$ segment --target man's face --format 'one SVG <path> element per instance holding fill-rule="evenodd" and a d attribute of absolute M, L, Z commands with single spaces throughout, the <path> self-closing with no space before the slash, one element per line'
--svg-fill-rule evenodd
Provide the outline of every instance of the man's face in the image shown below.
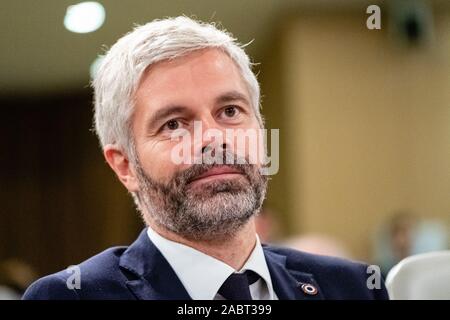
<path fill-rule="evenodd" d="M 238 129 L 259 131 L 260 124 L 251 105 L 249 93 L 237 67 L 225 53 L 215 49 L 207 49 L 194 52 L 180 58 L 155 64 L 144 74 L 136 94 L 135 112 L 132 121 L 132 130 L 135 144 L 136 162 L 136 172 L 139 183 L 139 196 L 145 218 L 185 237 L 196 239 L 206 239 L 229 235 L 235 232 L 255 213 L 259 210 L 265 195 L 267 180 L 259 173 L 260 163 L 249 164 L 249 153 L 252 147 L 237 145 Z M 189 133 L 188 148 L 193 159 L 207 155 L 208 146 L 213 148 L 216 159 L 226 155 L 236 159 L 245 160 L 246 164 L 211 164 L 177 163 L 173 157 L 173 150 L 180 141 L 171 138 L 176 129 L 182 129 Z M 204 133 L 211 129 L 223 134 L 219 145 Z M 194 122 L 200 123 L 203 131 L 200 137 L 194 133 Z M 261 141 L 252 141 L 261 149 Z"/>

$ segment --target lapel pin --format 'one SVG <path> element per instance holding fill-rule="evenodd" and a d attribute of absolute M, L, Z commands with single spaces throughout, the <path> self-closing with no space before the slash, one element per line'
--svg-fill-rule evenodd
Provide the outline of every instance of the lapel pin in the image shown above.
<path fill-rule="evenodd" d="M 301 285 L 301 289 L 305 294 L 310 295 L 312 296 L 317 294 L 318 293 L 318 289 L 314 286 L 312 284 L 306 283 L 302 283 Z"/>

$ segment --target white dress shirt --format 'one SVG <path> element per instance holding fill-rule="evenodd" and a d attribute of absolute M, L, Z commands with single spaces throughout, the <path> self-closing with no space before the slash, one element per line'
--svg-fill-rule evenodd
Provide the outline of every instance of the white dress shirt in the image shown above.
<path fill-rule="evenodd" d="M 169 240 L 163 237 L 149 227 L 147 233 L 151 241 L 158 249 L 171 266 L 191 298 L 195 300 L 220 300 L 225 299 L 218 292 L 218 291 L 227 278 L 236 271 L 230 266 L 223 262 L 186 245 Z M 273 289 L 272 282 L 263 251 L 258 235 L 256 235 L 256 244 L 251 254 L 241 270 L 237 271 L 240 273 L 250 270 L 258 274 L 260 278 L 250 286 L 250 292 L 253 300 L 276 300 L 278 299 Z"/>

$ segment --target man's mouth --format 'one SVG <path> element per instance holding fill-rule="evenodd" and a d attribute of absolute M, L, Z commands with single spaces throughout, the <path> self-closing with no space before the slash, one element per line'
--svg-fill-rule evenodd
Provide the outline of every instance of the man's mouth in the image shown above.
<path fill-rule="evenodd" d="M 202 174 L 198 176 L 197 176 L 189 181 L 189 185 L 195 182 L 204 182 L 219 179 L 226 179 L 235 177 L 239 175 L 242 176 L 243 174 L 240 170 L 227 166 L 222 166 L 218 167 L 214 167 L 210 169 Z"/>

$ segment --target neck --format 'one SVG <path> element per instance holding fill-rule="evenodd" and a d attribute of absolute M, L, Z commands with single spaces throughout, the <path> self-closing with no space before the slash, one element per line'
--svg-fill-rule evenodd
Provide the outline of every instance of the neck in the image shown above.
<path fill-rule="evenodd" d="M 166 239 L 186 245 L 215 258 L 231 266 L 236 270 L 240 270 L 244 265 L 256 245 L 256 231 L 253 216 L 236 234 L 226 239 L 221 239 L 221 241 L 195 241 L 187 239 L 177 234 L 158 225 L 152 221 L 149 224 L 153 230 Z"/>

